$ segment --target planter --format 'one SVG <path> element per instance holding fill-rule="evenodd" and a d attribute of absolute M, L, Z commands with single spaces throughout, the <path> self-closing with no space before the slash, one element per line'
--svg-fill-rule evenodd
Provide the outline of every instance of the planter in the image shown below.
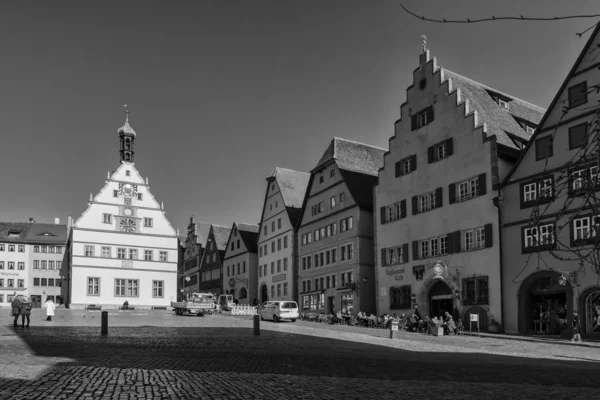
<path fill-rule="evenodd" d="M 432 335 L 435 336 L 443 336 L 444 334 L 444 328 L 440 326 L 441 327 L 436 327 L 432 328 Z"/>

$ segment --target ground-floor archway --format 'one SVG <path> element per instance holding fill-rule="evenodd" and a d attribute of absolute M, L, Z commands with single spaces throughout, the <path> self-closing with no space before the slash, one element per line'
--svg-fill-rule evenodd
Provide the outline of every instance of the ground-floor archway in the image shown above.
<path fill-rule="evenodd" d="M 573 310 L 573 291 L 570 283 L 561 284 L 559 280 L 562 274 L 552 271 L 542 271 L 531 275 L 523 281 L 519 291 L 518 309 L 519 315 L 518 322 L 519 328 L 519 332 L 523 334 L 535 334 L 558 335 L 567 328 L 568 310 Z"/>
<path fill-rule="evenodd" d="M 600 336 L 600 287 L 592 287 L 581 293 L 579 297 L 578 307 L 580 316 L 581 326 L 581 333 L 587 335 Z"/>
<path fill-rule="evenodd" d="M 452 289 L 443 281 L 439 280 L 430 288 L 428 295 L 429 315 L 431 318 L 436 317 L 442 317 L 444 318 L 445 312 L 449 312 L 452 316 L 454 308 L 454 298 Z"/>
<path fill-rule="evenodd" d="M 261 292 L 260 290 L 261 296 L 261 302 L 263 303 L 267 301 L 268 301 L 268 291 L 266 283 L 261 286 Z"/>

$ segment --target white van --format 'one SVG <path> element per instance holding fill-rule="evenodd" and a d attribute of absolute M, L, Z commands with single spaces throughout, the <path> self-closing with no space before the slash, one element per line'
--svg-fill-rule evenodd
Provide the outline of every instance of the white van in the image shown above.
<path fill-rule="evenodd" d="M 217 303 L 222 311 L 230 311 L 233 306 L 235 305 L 234 300 L 232 295 L 229 295 L 221 294 L 218 299 L 218 303 Z"/>
<path fill-rule="evenodd" d="M 267 301 L 261 305 L 259 313 L 261 320 L 270 319 L 276 322 L 278 322 L 284 319 L 289 319 L 294 323 L 299 316 L 298 308 L 298 304 L 294 301 Z"/>

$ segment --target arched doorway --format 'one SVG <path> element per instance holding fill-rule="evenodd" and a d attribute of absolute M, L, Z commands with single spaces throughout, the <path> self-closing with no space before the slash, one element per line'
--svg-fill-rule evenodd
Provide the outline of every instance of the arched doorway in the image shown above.
<path fill-rule="evenodd" d="M 579 307 L 582 334 L 587 335 L 600 336 L 600 287 L 594 287 L 584 291 L 579 298 Z"/>
<path fill-rule="evenodd" d="M 452 290 L 444 281 L 437 281 L 431 288 L 428 293 L 429 315 L 431 317 L 438 316 L 444 316 L 445 312 L 453 313 L 453 297 Z"/>
<path fill-rule="evenodd" d="M 267 301 L 268 301 L 268 290 L 266 285 L 264 283 L 261 287 L 261 302 L 263 303 Z"/>
<path fill-rule="evenodd" d="M 573 294 L 571 286 L 568 282 L 562 286 L 559 282 L 560 273 L 550 271 L 543 271 L 530 276 L 522 283 L 519 293 L 519 332 L 523 334 L 534 334 L 559 335 L 567 326 L 568 310 L 573 308 Z"/>

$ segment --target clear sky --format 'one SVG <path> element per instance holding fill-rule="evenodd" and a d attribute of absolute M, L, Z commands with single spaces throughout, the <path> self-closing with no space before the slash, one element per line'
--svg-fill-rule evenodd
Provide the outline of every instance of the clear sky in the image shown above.
<path fill-rule="evenodd" d="M 597 20 L 583 19 L 548 22 L 511 21 L 461 25 L 427 23 L 403 13 L 398 1 L 311 0 L 83 1 L 0 2 L 0 221 L 25 221 L 32 216 L 38 223 L 81 216 L 91 191 L 94 195 L 102 188 L 107 171 L 119 167 L 117 129 L 124 123 L 123 103 L 129 104 L 131 124 L 136 131 L 136 166 L 143 176 L 148 176 L 154 196 L 164 202 L 168 218 L 184 235 L 189 217 L 194 214 L 197 220 L 227 225 L 236 222 L 259 223 L 267 176 L 277 166 L 310 172 L 334 135 L 386 148 L 421 51 L 421 34 L 427 34 L 429 49 L 443 67 L 507 93 L 546 108 L 587 39 L 575 36 Z M 450 19 L 496 15 L 554 16 L 600 13 L 598 0 L 401 1 L 419 14 Z"/>

